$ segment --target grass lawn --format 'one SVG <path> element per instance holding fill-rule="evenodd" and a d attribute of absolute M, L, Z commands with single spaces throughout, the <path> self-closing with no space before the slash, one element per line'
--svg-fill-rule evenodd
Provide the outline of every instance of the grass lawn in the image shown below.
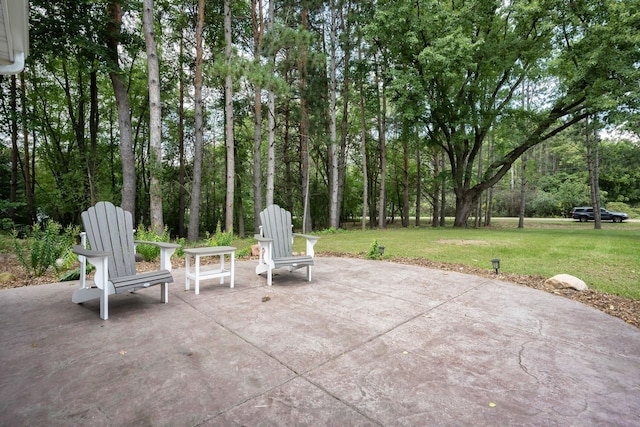
<path fill-rule="evenodd" d="M 562 273 L 571 274 L 585 281 L 590 288 L 628 298 L 640 300 L 640 223 L 624 223 L 620 224 L 604 223 L 602 230 L 595 230 L 592 223 L 582 223 L 565 220 L 526 220 L 524 229 L 517 229 L 517 219 L 494 219 L 491 228 L 465 229 L 420 227 L 401 228 L 393 227 L 386 230 L 355 230 L 324 233 L 315 248 L 317 252 L 339 252 L 367 254 L 374 240 L 385 247 L 384 258 L 403 257 L 419 257 L 441 262 L 457 263 L 491 269 L 491 258 L 501 258 L 501 272 L 506 272 L 547 277 Z M 296 250 L 304 250 L 302 246 L 296 246 Z"/>

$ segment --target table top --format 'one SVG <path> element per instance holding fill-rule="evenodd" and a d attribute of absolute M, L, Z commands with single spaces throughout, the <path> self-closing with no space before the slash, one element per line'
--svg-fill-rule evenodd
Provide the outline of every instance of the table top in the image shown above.
<path fill-rule="evenodd" d="M 206 247 L 188 248 L 184 249 L 184 253 L 192 255 L 212 255 L 230 253 L 236 251 L 236 247 L 228 246 L 215 246 L 213 247 Z"/>

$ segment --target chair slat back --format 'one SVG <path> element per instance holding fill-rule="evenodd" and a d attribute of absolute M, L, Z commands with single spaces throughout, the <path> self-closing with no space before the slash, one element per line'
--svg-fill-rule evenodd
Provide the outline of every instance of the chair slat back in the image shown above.
<path fill-rule="evenodd" d="M 109 278 L 112 279 L 136 274 L 135 265 L 135 251 L 133 230 L 133 223 L 131 214 L 120 207 L 115 207 L 111 202 L 99 202 L 94 206 L 82 213 L 81 217 L 91 249 L 111 253 L 108 258 Z"/>
<path fill-rule="evenodd" d="M 270 205 L 260 213 L 260 217 L 262 226 L 262 230 L 264 237 L 273 239 L 273 258 L 279 258 L 288 257 L 292 256 L 292 241 L 293 235 L 292 226 L 291 213 L 277 205 Z"/>

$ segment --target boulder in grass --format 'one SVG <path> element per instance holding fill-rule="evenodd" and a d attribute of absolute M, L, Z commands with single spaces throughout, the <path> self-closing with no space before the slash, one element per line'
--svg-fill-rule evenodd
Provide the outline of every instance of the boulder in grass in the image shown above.
<path fill-rule="evenodd" d="M 18 279 L 12 273 L 8 272 L 2 272 L 4 273 L 0 273 L 0 283 L 12 282 Z"/>
<path fill-rule="evenodd" d="M 557 289 L 571 288 L 580 291 L 589 289 L 585 282 L 578 278 L 568 274 L 559 274 L 550 278 L 545 281 L 545 285 L 552 286 Z"/>

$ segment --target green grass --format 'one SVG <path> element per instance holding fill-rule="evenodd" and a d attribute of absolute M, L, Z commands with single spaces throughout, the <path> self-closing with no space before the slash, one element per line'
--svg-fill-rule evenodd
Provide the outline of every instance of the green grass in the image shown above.
<path fill-rule="evenodd" d="M 562 273 L 571 274 L 585 281 L 590 288 L 632 299 L 640 299 L 640 223 L 603 224 L 603 229 L 594 231 L 592 222 L 586 224 L 569 221 L 537 221 L 525 222 L 525 229 L 517 229 L 517 221 L 505 220 L 494 220 L 494 227 L 478 229 L 430 228 L 394 228 L 386 230 L 356 230 L 332 233 L 323 233 L 315 248 L 317 252 L 340 252 L 366 254 L 374 240 L 385 246 L 384 258 L 403 257 L 419 257 L 441 262 L 455 263 L 491 269 L 491 258 L 501 258 L 501 272 L 506 272 L 547 277 Z"/>
<path fill-rule="evenodd" d="M 561 273 L 571 274 L 584 280 L 590 288 L 640 301 L 640 222 L 626 222 L 621 224 L 603 223 L 602 230 L 593 230 L 593 223 L 582 223 L 564 220 L 525 220 L 525 229 L 517 229 L 517 219 L 494 219 L 492 228 L 468 229 L 417 227 L 402 228 L 394 226 L 386 230 L 359 230 L 323 232 L 315 248 L 317 252 L 335 252 L 359 254 L 366 256 L 375 240 L 385 247 L 384 258 L 403 257 L 418 257 L 440 262 L 457 263 L 491 270 L 491 258 L 501 258 L 501 272 L 549 277 Z M 238 253 L 247 251 L 255 242 L 252 238 L 242 239 L 235 238 L 232 244 L 238 248 Z M 13 252 L 11 237 L 0 234 L 0 252 Z M 297 238 L 294 250 L 304 251 L 304 239 Z"/>

